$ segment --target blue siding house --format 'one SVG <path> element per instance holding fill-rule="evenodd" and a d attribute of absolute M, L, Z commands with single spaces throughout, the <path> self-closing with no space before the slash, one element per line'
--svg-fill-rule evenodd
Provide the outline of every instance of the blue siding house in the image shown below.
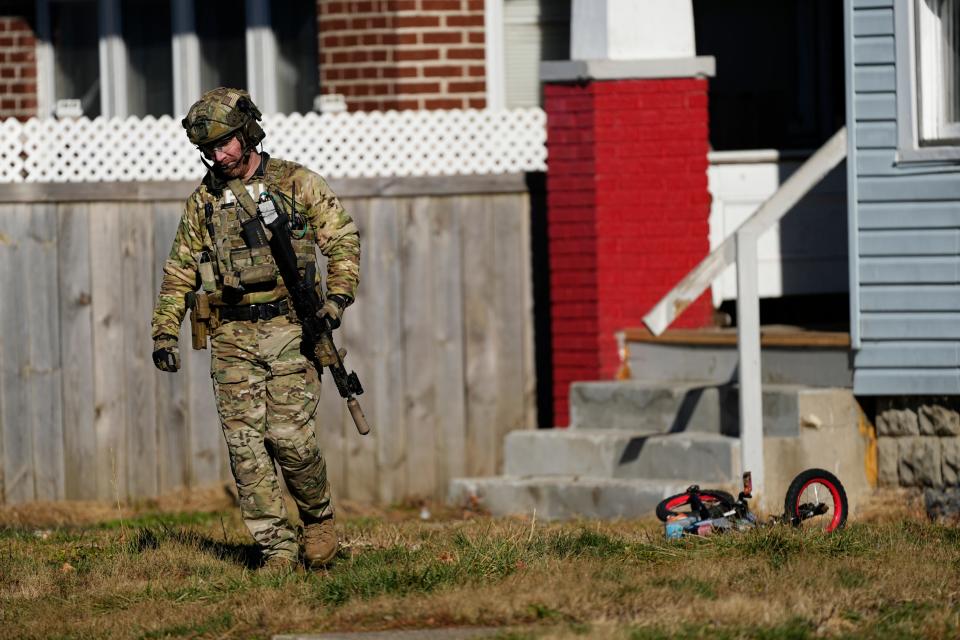
<path fill-rule="evenodd" d="M 854 352 L 854 392 L 866 396 L 960 395 L 960 94 L 958 51 L 960 47 L 960 0 L 845 0 L 849 213 L 851 335 Z"/>

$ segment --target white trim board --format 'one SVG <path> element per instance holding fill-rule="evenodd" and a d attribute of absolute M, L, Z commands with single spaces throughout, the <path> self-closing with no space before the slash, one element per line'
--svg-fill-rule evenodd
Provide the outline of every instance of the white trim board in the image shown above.
<path fill-rule="evenodd" d="M 545 82 L 572 82 L 592 80 L 682 78 L 703 78 L 716 76 L 716 62 L 714 56 L 698 56 L 688 58 L 633 60 L 589 60 L 549 61 L 541 63 L 541 80 Z"/>

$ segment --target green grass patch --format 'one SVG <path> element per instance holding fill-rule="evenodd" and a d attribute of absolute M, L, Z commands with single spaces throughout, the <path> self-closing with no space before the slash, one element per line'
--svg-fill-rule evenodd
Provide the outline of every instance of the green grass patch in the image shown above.
<path fill-rule="evenodd" d="M 233 615 L 229 612 L 223 612 L 199 623 L 169 626 L 154 630 L 148 631 L 139 636 L 139 640 L 160 640 L 170 638 L 184 638 L 215 637 L 230 628 L 234 623 Z"/>
<path fill-rule="evenodd" d="M 275 633 L 309 633 L 449 626 L 487 626 L 499 629 L 498 638 L 576 637 L 633 638 L 763 638 L 787 640 L 821 637 L 863 638 L 960 637 L 960 609 L 953 585 L 960 584 L 960 547 L 957 530 L 920 520 L 854 524 L 834 536 L 779 525 L 709 537 L 666 541 L 657 522 L 547 523 L 480 517 L 422 522 L 415 512 L 408 520 L 359 518 L 339 524 L 344 547 L 332 567 L 320 572 L 299 571 L 288 575 L 253 572 L 261 557 L 236 513 L 223 520 L 216 513 L 135 518 L 107 525 L 33 529 L 23 526 L 0 528 L 0 610 L 6 637 L 21 637 L 266 638 Z"/>
<path fill-rule="evenodd" d="M 331 574 L 318 579 L 314 591 L 321 605 L 340 606 L 354 598 L 368 599 L 380 595 L 403 596 L 418 593 L 428 593 L 440 587 L 455 583 L 462 574 L 461 565 L 424 561 L 424 554 L 399 547 L 364 552 L 350 558 L 348 562 L 339 564 Z"/>
<path fill-rule="evenodd" d="M 255 544 L 230 542 L 223 536 L 217 536 L 199 529 L 174 526 L 162 523 L 158 525 L 132 528 L 125 550 L 132 555 L 138 555 L 165 547 L 178 546 L 197 551 L 214 559 L 239 565 L 252 569 L 260 565 L 261 555 Z"/>
<path fill-rule="evenodd" d="M 148 513 L 125 519 L 120 518 L 106 521 L 95 525 L 89 528 L 105 530 L 144 528 L 173 527 L 198 526 L 205 527 L 219 522 L 226 515 L 221 512 L 183 512 L 181 513 Z"/>
<path fill-rule="evenodd" d="M 590 557 L 602 559 L 607 559 L 625 555 L 628 550 L 628 546 L 622 539 L 586 529 L 582 529 L 578 532 L 559 532 L 549 537 L 546 542 L 546 550 L 553 555 L 560 558 L 577 557 Z"/>
<path fill-rule="evenodd" d="M 710 600 L 714 600 L 718 597 L 715 587 L 710 583 L 706 581 L 698 579 L 692 576 L 683 576 L 679 577 L 658 578 L 651 581 L 651 585 L 670 589 L 683 595 L 691 595 Z"/>

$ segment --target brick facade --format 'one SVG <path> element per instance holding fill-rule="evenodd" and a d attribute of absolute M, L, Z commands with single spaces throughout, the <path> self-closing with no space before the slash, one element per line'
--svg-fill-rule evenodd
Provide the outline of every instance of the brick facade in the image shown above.
<path fill-rule="evenodd" d="M 548 221 L 550 254 L 555 425 L 563 426 L 569 423 L 568 392 L 571 381 L 612 378 L 619 364 L 614 332 L 626 327 L 642 325 L 642 316 L 708 253 L 708 220 L 710 199 L 707 188 L 708 144 L 707 81 L 703 79 L 646 79 L 546 85 L 545 106 L 548 116 Z M 673 326 L 699 327 L 708 324 L 712 315 L 709 298 L 706 294 L 689 307 Z"/>
<path fill-rule="evenodd" d="M 25 17 L 13 15 L 0 16 L 0 119 L 15 117 L 21 120 L 25 120 L 37 114 L 37 86 L 36 39 L 33 29 Z"/>
<path fill-rule="evenodd" d="M 320 59 L 321 89 L 324 94 L 344 94 L 349 110 L 484 108 L 485 101 L 484 0 L 318 0 L 318 31 Z"/>

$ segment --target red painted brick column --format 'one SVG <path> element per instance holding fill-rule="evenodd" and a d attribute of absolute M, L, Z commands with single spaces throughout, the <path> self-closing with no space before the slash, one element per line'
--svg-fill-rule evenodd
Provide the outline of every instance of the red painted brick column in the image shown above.
<path fill-rule="evenodd" d="M 709 252 L 708 223 L 710 200 L 707 188 L 708 144 L 707 80 L 700 78 L 596 80 L 581 84 L 548 84 L 545 88 L 545 106 L 548 116 L 548 206 L 555 425 L 564 426 L 569 422 L 568 392 L 571 381 L 612 379 L 619 362 L 614 332 L 627 327 L 641 326 L 643 315 Z M 673 326 L 696 327 L 709 324 L 712 310 L 708 294 L 703 296 L 686 310 Z"/>

